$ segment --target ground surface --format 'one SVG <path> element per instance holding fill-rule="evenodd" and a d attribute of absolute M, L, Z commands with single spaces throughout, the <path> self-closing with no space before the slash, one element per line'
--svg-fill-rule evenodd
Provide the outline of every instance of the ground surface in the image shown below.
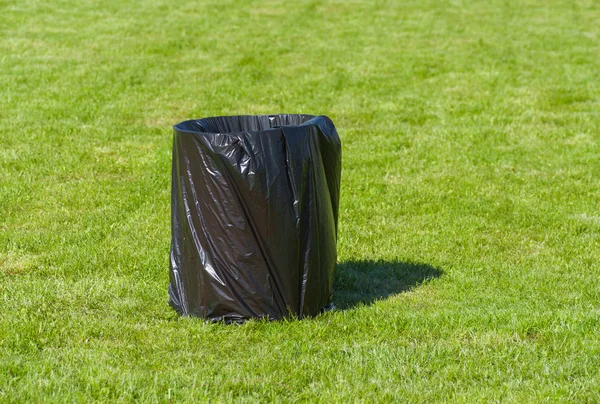
<path fill-rule="evenodd" d="M 0 402 L 58 401 L 283 401 L 340 402 L 363 401 L 600 401 L 600 80 L 600 3 L 591 1 L 349 1 L 279 2 L 114 1 L 108 2 L 0 0 Z M 343 176 L 336 303 L 340 310 L 310 320 L 223 326 L 179 317 L 167 306 L 171 126 L 181 120 L 214 115 L 280 112 L 326 114 L 336 123 L 343 142 Z"/>

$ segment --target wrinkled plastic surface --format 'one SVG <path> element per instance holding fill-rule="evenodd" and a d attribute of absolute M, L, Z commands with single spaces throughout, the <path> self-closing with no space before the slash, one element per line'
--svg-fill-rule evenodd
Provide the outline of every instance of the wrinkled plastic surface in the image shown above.
<path fill-rule="evenodd" d="M 170 304 L 178 313 L 218 321 L 237 322 L 252 318 L 278 319 L 291 315 L 299 317 L 313 316 L 331 304 L 336 257 L 337 228 L 341 169 L 341 143 L 332 121 L 324 116 L 298 115 L 262 115 L 217 117 L 186 121 L 174 126 L 172 181 L 172 239 L 170 259 Z"/>

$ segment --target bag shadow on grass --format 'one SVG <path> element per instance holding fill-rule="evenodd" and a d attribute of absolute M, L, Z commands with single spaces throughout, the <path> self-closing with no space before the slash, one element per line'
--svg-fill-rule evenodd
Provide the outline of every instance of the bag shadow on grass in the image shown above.
<path fill-rule="evenodd" d="M 379 299 L 384 299 L 390 296 L 411 290 L 423 283 L 442 276 L 443 271 L 430 265 L 426 264 L 397 261 L 377 261 L 368 260 L 364 261 L 347 261 L 337 265 L 334 286 L 334 305 L 339 310 L 346 310 L 362 304 L 368 305 Z"/>

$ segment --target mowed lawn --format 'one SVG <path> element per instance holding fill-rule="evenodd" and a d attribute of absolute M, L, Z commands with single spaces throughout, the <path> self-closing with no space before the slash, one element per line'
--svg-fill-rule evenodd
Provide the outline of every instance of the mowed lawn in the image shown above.
<path fill-rule="evenodd" d="M 600 402 L 600 3 L 593 1 L 210 1 L 61 1 L 0 0 L 0 402 L 271 402 L 517 402 Z M 167 303 L 172 125 L 186 119 L 220 115 L 266 113 L 326 114 L 335 122 L 344 147 L 335 302 L 338 310 L 310 319 L 225 325 L 178 317 Z"/>

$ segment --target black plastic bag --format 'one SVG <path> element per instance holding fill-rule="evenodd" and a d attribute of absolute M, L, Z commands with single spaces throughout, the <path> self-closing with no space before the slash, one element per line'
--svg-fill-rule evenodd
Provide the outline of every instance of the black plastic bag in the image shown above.
<path fill-rule="evenodd" d="M 297 115 L 262 115 L 217 117 L 186 121 L 174 126 L 172 181 L 172 239 L 170 261 L 170 304 L 178 313 L 218 321 L 235 322 L 253 318 L 279 319 L 288 316 L 314 316 L 331 304 L 336 257 L 337 227 L 341 169 L 341 143 L 332 121 L 325 116 Z"/>

